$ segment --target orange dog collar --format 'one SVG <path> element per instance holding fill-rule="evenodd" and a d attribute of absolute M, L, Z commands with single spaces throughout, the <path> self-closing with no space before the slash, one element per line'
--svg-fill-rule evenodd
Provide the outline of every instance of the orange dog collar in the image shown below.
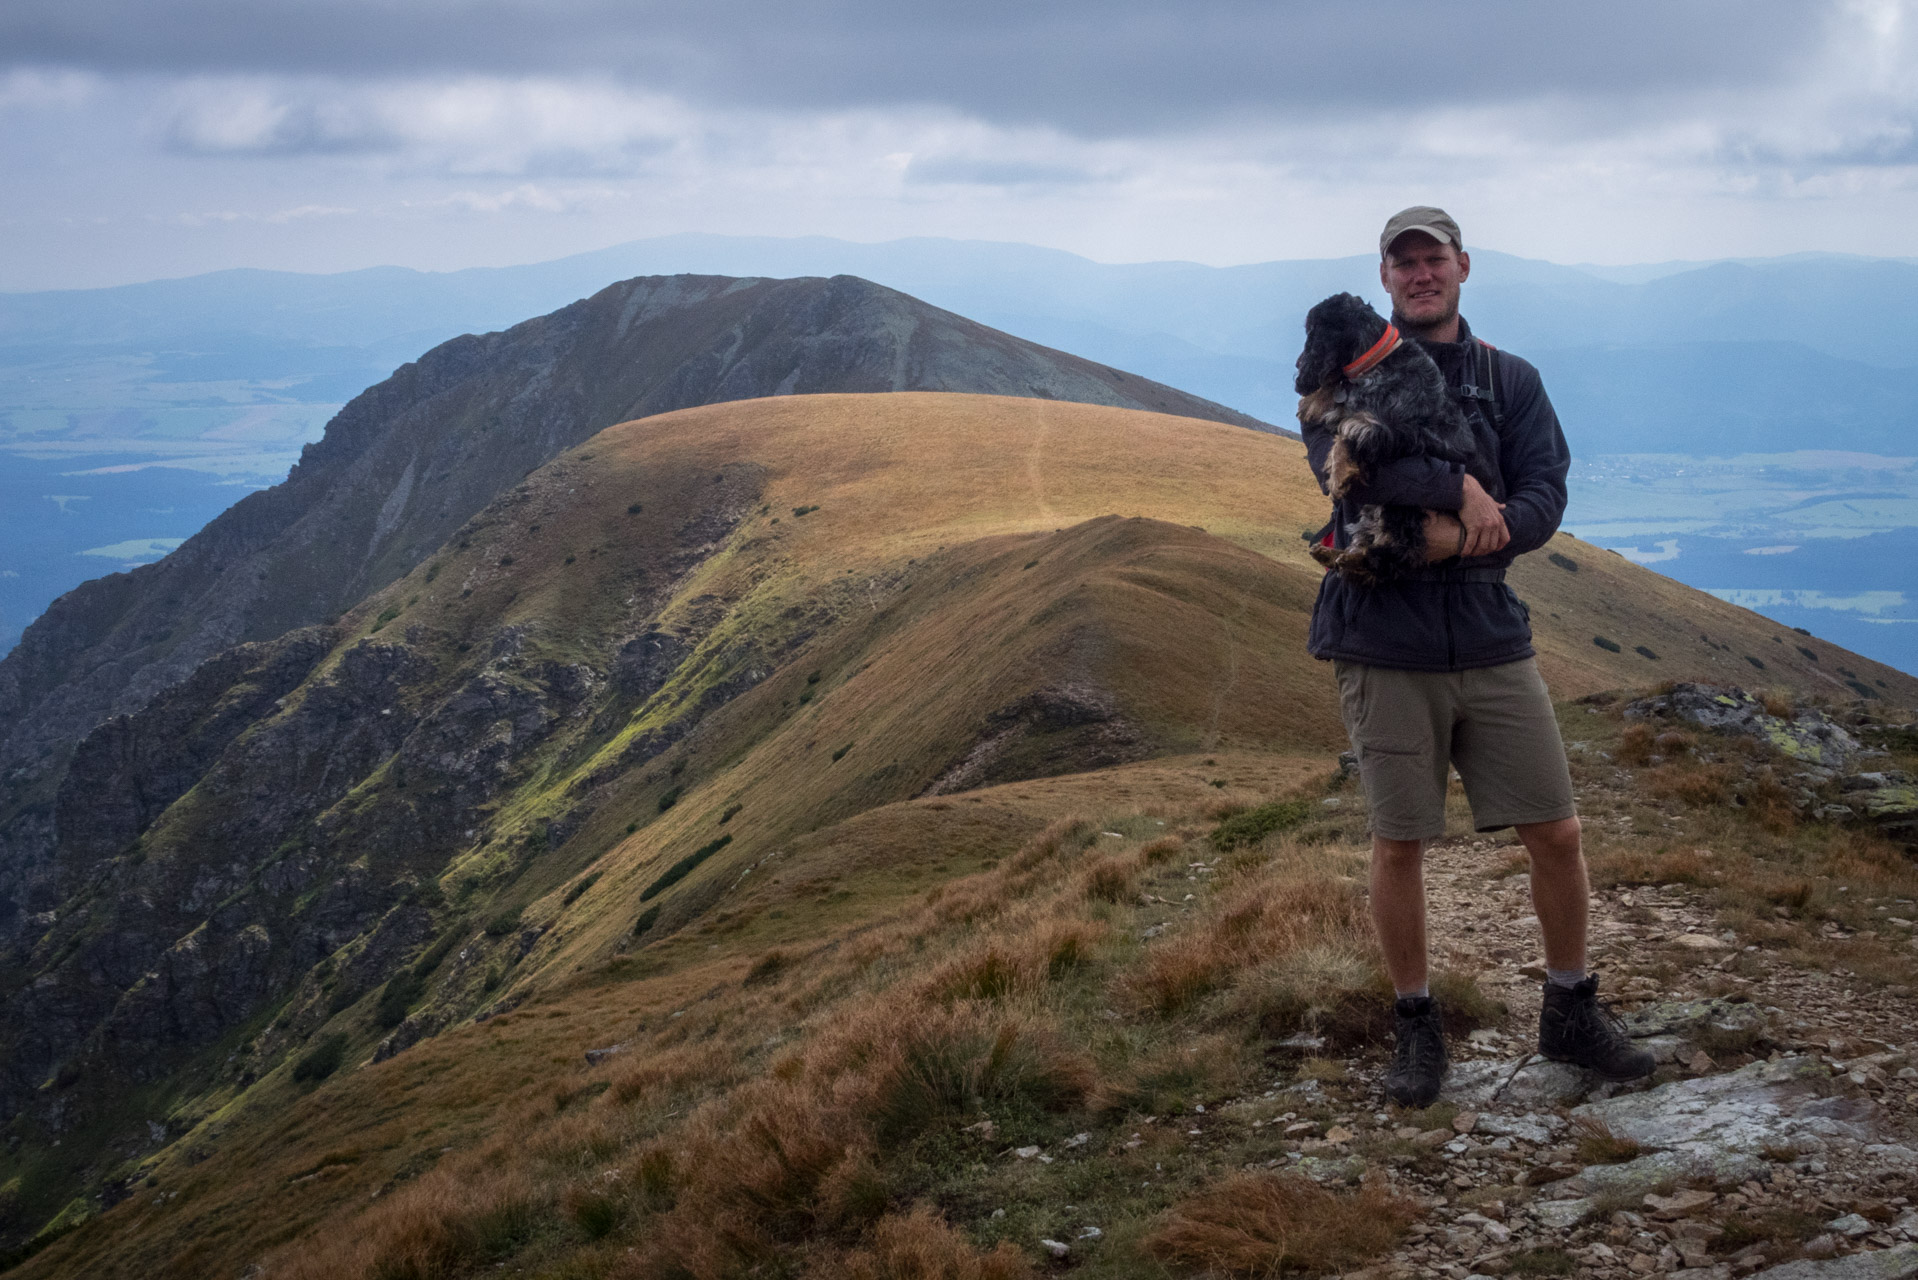
<path fill-rule="evenodd" d="M 1357 359 L 1343 367 L 1343 373 L 1348 378 L 1354 378 L 1372 369 L 1395 350 L 1401 341 L 1400 333 L 1389 321 L 1386 328 L 1374 345 Z"/>

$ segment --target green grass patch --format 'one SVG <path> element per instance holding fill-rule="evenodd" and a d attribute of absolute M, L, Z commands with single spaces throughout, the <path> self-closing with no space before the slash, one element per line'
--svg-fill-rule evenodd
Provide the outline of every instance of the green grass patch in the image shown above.
<path fill-rule="evenodd" d="M 1314 807 L 1311 801 L 1304 799 L 1293 799 L 1267 803 L 1232 816 L 1221 822 L 1211 835 L 1211 843 L 1219 852 L 1227 852 L 1240 847 L 1257 844 L 1271 834 L 1296 826 L 1312 814 Z"/>

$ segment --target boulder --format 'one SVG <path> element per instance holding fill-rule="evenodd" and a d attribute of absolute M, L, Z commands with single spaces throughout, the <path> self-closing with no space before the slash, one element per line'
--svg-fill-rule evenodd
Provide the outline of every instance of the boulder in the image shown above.
<path fill-rule="evenodd" d="M 1789 720 L 1768 713 L 1763 703 L 1742 689 L 1680 682 L 1668 693 L 1637 700 L 1626 707 L 1623 714 L 1629 719 L 1678 719 L 1708 730 L 1762 739 L 1793 760 L 1809 765 L 1840 770 L 1864 748 L 1852 734 L 1817 711 L 1805 709 Z"/>
<path fill-rule="evenodd" d="M 1884 1113 L 1873 1101 L 1850 1090 L 1814 1057 L 1796 1055 L 1754 1063 L 1733 1072 L 1672 1083 L 1655 1089 L 1585 1104 L 1572 1111 L 1573 1120 L 1601 1124 L 1611 1133 L 1653 1150 L 1690 1154 L 1708 1162 L 1719 1162 L 1732 1155 L 1760 1156 L 1768 1149 L 1820 1150 L 1834 1144 L 1872 1146 L 1884 1140 Z"/>
<path fill-rule="evenodd" d="M 1904 1244 L 1890 1249 L 1860 1253 L 1824 1261 L 1799 1260 L 1757 1272 L 1751 1280 L 1912 1280 L 1918 1276 L 1918 1245 Z"/>

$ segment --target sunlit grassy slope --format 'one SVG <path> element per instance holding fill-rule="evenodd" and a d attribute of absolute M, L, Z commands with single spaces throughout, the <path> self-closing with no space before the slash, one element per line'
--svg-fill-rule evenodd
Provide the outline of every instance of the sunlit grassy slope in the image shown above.
<path fill-rule="evenodd" d="M 341 620 L 346 639 L 308 683 L 328 678 L 365 637 L 402 642 L 432 668 L 416 689 L 446 691 L 509 648 L 528 669 L 578 668 L 590 686 L 653 636 L 673 652 L 654 688 L 577 713 L 509 775 L 470 842 L 442 859 L 369 843 L 366 863 L 434 880 L 446 898 L 435 924 L 452 942 L 427 1004 L 448 1012 L 449 1028 L 376 1065 L 369 996 L 301 1036 L 344 1035 L 346 1064 L 321 1084 L 292 1080 L 290 1052 L 255 1083 L 216 1082 L 192 1098 L 193 1130 L 155 1157 L 132 1157 L 133 1196 L 27 1262 L 28 1275 L 235 1275 L 255 1260 L 394 1276 L 454 1276 L 521 1251 L 553 1274 L 612 1275 L 642 1246 L 667 1274 L 725 1275 L 733 1266 L 687 1222 L 687 1151 L 721 1161 L 728 1090 L 776 1087 L 782 1048 L 913 1022 L 933 1003 L 997 998 L 1112 942 L 1095 914 L 1076 943 L 1009 935 L 1006 976 L 918 978 L 887 990 L 870 966 L 908 974 L 913 936 L 937 949 L 984 947 L 965 913 L 938 915 L 927 896 L 958 879 L 1014 908 L 1025 893 L 1104 901 L 1128 896 L 1148 869 L 1190 852 L 1149 839 L 1322 780 L 1342 742 L 1330 669 L 1302 652 L 1318 572 L 1300 538 L 1325 512 L 1296 441 L 1196 420 L 1026 399 L 905 394 L 789 397 L 692 409 L 613 427 L 531 475 L 430 560 Z M 1544 669 L 1560 697 L 1689 677 L 1776 687 L 1803 696 L 1918 701 L 1918 683 L 1562 536 L 1512 574 L 1531 610 Z M 841 1186 L 842 1216 L 806 1227 L 743 1225 L 739 1259 L 794 1229 L 843 1249 L 885 1249 L 862 1233 L 913 1194 Z M 993 1013 L 947 1011 L 975 1034 L 1040 1045 L 1033 1067 L 1067 1110 L 1097 1093 L 1098 1070 Z M 146 842 L 159 866 L 232 799 L 208 782 L 178 803 Z M 625 1188 L 604 1229 L 578 1186 L 523 1188 L 553 1175 L 540 1142 Z M 1103 889 L 1052 863 L 1106 837 L 1137 853 Z M 341 823 L 405 800 L 387 771 L 341 802 Z M 1340 901 L 1343 870 L 1319 868 L 1300 901 Z M 355 1254 L 418 1229 L 419 1249 Z M 582 1075 L 583 1051 L 628 1046 Z M 445 1208 L 471 1182 L 479 1209 Z"/>

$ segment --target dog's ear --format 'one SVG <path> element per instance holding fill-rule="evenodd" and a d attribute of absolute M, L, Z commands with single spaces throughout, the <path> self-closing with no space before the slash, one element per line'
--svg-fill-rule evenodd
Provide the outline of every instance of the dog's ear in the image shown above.
<path fill-rule="evenodd" d="M 1306 319 L 1307 340 L 1296 366 L 1295 392 L 1303 396 L 1331 383 L 1341 376 L 1342 367 L 1362 354 L 1385 332 L 1386 322 L 1362 297 L 1349 293 L 1340 293 L 1327 298 L 1311 308 Z"/>

